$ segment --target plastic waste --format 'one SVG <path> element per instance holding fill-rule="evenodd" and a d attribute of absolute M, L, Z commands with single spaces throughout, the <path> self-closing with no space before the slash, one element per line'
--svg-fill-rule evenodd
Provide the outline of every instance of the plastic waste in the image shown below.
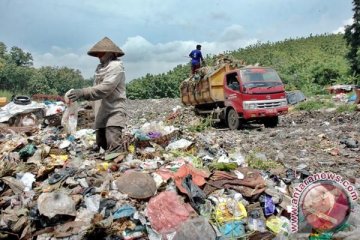
<path fill-rule="evenodd" d="M 99 209 L 100 205 L 101 196 L 99 195 L 92 195 L 84 198 L 84 200 L 87 210 L 97 213 Z"/>
<path fill-rule="evenodd" d="M 222 235 L 223 236 L 219 239 L 221 240 L 230 239 L 235 239 L 241 237 L 245 235 L 245 228 L 242 221 L 232 221 L 228 222 L 220 227 L 220 231 Z"/>
<path fill-rule="evenodd" d="M 104 212 L 104 216 L 105 218 L 109 217 L 112 212 L 112 210 L 115 206 L 116 204 L 116 200 L 108 198 L 104 199 L 102 199 L 100 200 L 99 209 L 99 213 L 100 213 Z"/>
<path fill-rule="evenodd" d="M 129 217 L 133 216 L 136 210 L 134 207 L 128 204 L 125 204 L 125 205 L 121 207 L 115 211 L 113 213 L 113 217 L 114 219 L 118 219 L 122 218 Z"/>
<path fill-rule="evenodd" d="M 185 139 L 182 139 L 178 140 L 169 144 L 166 148 L 167 151 L 181 149 L 186 149 L 190 147 L 190 146 L 194 143 L 190 141 Z"/>
<path fill-rule="evenodd" d="M 61 143 L 59 146 L 60 149 L 64 149 L 69 147 L 71 145 L 71 141 L 67 140 L 65 140 L 62 142 Z"/>
<path fill-rule="evenodd" d="M 301 91 L 297 90 L 296 91 L 286 92 L 286 96 L 288 104 L 289 104 L 293 105 L 305 100 L 306 100 L 306 97 L 305 96 Z"/>
<path fill-rule="evenodd" d="M 16 117 L 14 124 L 15 126 L 24 127 L 33 126 L 37 125 L 38 121 L 37 117 L 32 113 L 29 113 L 25 114 L 21 114 L 20 116 Z"/>
<path fill-rule="evenodd" d="M 254 218 L 250 217 L 247 219 L 248 225 L 247 223 L 248 228 L 252 231 L 258 231 L 262 232 L 266 231 L 265 223 L 263 219 L 258 218 Z"/>
<path fill-rule="evenodd" d="M 32 184 L 35 182 L 36 178 L 35 180 L 35 175 L 34 175 L 31 173 L 27 172 L 23 174 L 20 178 L 20 180 L 23 184 L 25 186 L 24 191 L 26 192 L 31 190 L 32 188 Z"/>
<path fill-rule="evenodd" d="M 288 218 L 281 216 L 282 217 L 272 216 L 266 220 L 266 225 L 270 230 L 276 234 L 278 234 L 281 232 L 282 232 L 286 235 L 290 233 L 291 229 L 290 228 L 290 222 Z"/>
<path fill-rule="evenodd" d="M 205 202 L 206 195 L 205 194 L 198 186 L 193 183 L 191 175 L 187 175 L 184 179 L 182 183 L 182 186 L 186 189 L 188 197 L 190 198 L 190 202 L 193 208 L 199 211 L 200 209 L 201 204 L 204 204 Z"/>
<path fill-rule="evenodd" d="M 159 138 L 163 135 L 159 132 L 150 132 L 146 135 L 151 139 L 154 139 Z"/>
<path fill-rule="evenodd" d="M 29 144 L 27 145 L 19 151 L 19 155 L 21 159 L 25 159 L 32 156 L 35 152 L 36 150 L 36 146 L 33 144 Z"/>
<path fill-rule="evenodd" d="M 144 133 L 139 130 L 136 130 L 134 133 L 135 138 L 141 141 L 151 140 L 149 139 L 151 138 Z"/>
<path fill-rule="evenodd" d="M 31 102 L 31 104 L 27 105 L 20 105 L 13 103 L 15 102 L 11 102 L 1 108 L 0 115 L 0 122 L 4 122 L 9 121 L 9 119 L 21 113 L 28 113 L 37 111 L 42 109 L 46 109 L 45 104 L 41 103 Z"/>
<path fill-rule="evenodd" d="M 274 203 L 273 202 L 272 197 L 267 195 L 264 195 L 260 197 L 260 200 L 263 204 L 264 214 L 266 217 L 271 215 L 275 213 L 276 208 Z"/>
<path fill-rule="evenodd" d="M 67 96 L 70 91 L 65 94 L 65 101 L 67 105 L 67 107 L 64 112 L 63 115 L 62 119 L 61 124 L 64 128 L 66 133 L 69 134 L 73 135 L 77 132 L 76 131 L 78 119 L 78 110 L 79 106 L 77 102 L 73 102 L 67 98 Z"/>
<path fill-rule="evenodd" d="M 247 212 L 242 202 L 239 202 L 233 199 L 226 199 L 226 200 L 219 203 L 216 207 L 215 212 L 215 216 L 216 220 L 220 223 L 224 223 L 224 222 L 241 220 L 247 217 Z"/>
<path fill-rule="evenodd" d="M 102 163 L 98 163 L 96 166 L 96 167 L 98 171 L 108 171 L 109 167 L 109 163 L 108 162 L 104 162 Z"/>

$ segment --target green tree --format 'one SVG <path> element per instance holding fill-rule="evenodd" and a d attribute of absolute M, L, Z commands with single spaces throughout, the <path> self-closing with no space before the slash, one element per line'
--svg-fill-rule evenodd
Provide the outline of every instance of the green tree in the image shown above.
<path fill-rule="evenodd" d="M 31 54 L 27 52 L 25 52 L 20 48 L 15 46 L 11 48 L 10 55 L 10 59 L 9 57 L 10 62 L 15 64 L 18 66 L 32 66 L 33 64 L 33 59 Z"/>
<path fill-rule="evenodd" d="M 88 83 L 83 78 L 80 71 L 73 69 L 65 67 L 53 67 L 45 66 L 47 67 L 42 67 L 38 70 L 40 74 L 43 78 L 41 81 L 45 83 L 52 94 L 64 95 L 67 91 L 73 88 L 81 88 Z M 38 84 L 38 81 L 33 81 L 33 84 Z M 38 93 L 41 93 L 40 88 Z"/>
<path fill-rule="evenodd" d="M 29 81 L 29 89 L 28 93 L 31 95 L 38 93 L 45 94 L 57 94 L 56 90 L 49 87 L 48 80 L 46 77 L 42 72 L 38 71 L 36 71 L 36 73 L 32 75 L 32 76 Z"/>
<path fill-rule="evenodd" d="M 7 49 L 6 45 L 2 42 L 0 42 L 0 58 L 3 59 L 5 58 L 5 56 Z"/>
<path fill-rule="evenodd" d="M 345 34 L 344 36 L 347 44 L 350 48 L 349 51 L 346 56 L 350 63 L 351 70 L 353 75 L 358 76 L 360 75 L 360 0 L 353 0 L 353 13 L 354 11 L 353 20 L 354 20 L 353 24 L 349 25 L 345 28 Z"/>
<path fill-rule="evenodd" d="M 10 91 L 15 94 L 20 93 L 27 93 L 29 80 L 32 76 L 36 70 L 33 68 L 17 66 L 14 64 L 5 64 L 4 66 L 0 68 L 0 85 L 1 89 L 2 89 Z"/>

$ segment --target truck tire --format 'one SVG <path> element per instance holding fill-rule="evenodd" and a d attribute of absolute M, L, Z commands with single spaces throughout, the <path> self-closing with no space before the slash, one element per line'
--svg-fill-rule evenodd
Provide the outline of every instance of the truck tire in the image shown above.
<path fill-rule="evenodd" d="M 228 127 L 232 130 L 235 130 L 239 128 L 240 126 L 240 122 L 238 113 L 233 109 L 230 109 L 227 115 L 227 123 Z"/>
<path fill-rule="evenodd" d="M 263 123 L 264 123 L 265 128 L 273 128 L 277 126 L 279 122 L 279 117 L 277 116 L 275 117 L 273 117 L 264 119 Z"/>

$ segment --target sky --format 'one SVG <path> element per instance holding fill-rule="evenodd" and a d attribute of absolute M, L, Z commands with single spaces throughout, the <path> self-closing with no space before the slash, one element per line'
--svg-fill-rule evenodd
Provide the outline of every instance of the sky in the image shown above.
<path fill-rule="evenodd" d="M 210 54 L 217 54 L 227 51 L 236 50 L 258 42 L 274 42 L 290 38 L 305 37 L 311 34 L 335 33 L 343 31 L 344 25 L 352 23 L 352 0 L 185 0 L 0 0 L 0 42 L 4 42 L 9 49 L 14 45 L 32 54 L 35 67 L 48 66 L 68 67 L 80 70 L 85 79 L 92 77 L 99 59 L 88 56 L 87 52 L 93 45 L 106 36 L 118 45 L 126 54 L 122 58 L 125 68 L 127 82 L 150 73 L 155 74 L 167 72 L 180 64 L 187 64 L 190 60 L 187 55 L 195 48 L 196 44 L 201 44 L 203 55 Z"/>

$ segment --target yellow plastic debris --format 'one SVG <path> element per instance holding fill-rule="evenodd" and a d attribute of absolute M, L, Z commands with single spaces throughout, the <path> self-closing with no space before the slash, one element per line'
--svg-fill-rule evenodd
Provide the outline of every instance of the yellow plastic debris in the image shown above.
<path fill-rule="evenodd" d="M 108 162 L 105 162 L 97 164 L 97 170 L 100 171 L 107 171 L 109 168 L 109 163 Z"/>
<path fill-rule="evenodd" d="M 224 222 L 240 220 L 247 217 L 247 212 L 244 206 L 241 202 L 233 201 L 229 200 L 231 201 L 221 202 L 217 205 L 215 212 L 215 216 L 216 220 L 220 223 L 224 223 Z"/>
<path fill-rule="evenodd" d="M 50 164 L 52 165 L 63 165 L 68 159 L 69 158 L 68 155 L 60 155 L 50 154 L 50 157 L 55 161 Z"/>
<path fill-rule="evenodd" d="M 289 225 L 287 221 L 284 221 L 283 217 L 277 217 L 273 216 L 273 217 L 268 218 L 266 222 L 266 226 L 273 232 L 277 234 L 281 232 L 288 232 Z"/>
<path fill-rule="evenodd" d="M 135 151 L 135 146 L 134 145 L 130 145 L 128 148 L 128 150 L 130 153 L 134 153 Z"/>

